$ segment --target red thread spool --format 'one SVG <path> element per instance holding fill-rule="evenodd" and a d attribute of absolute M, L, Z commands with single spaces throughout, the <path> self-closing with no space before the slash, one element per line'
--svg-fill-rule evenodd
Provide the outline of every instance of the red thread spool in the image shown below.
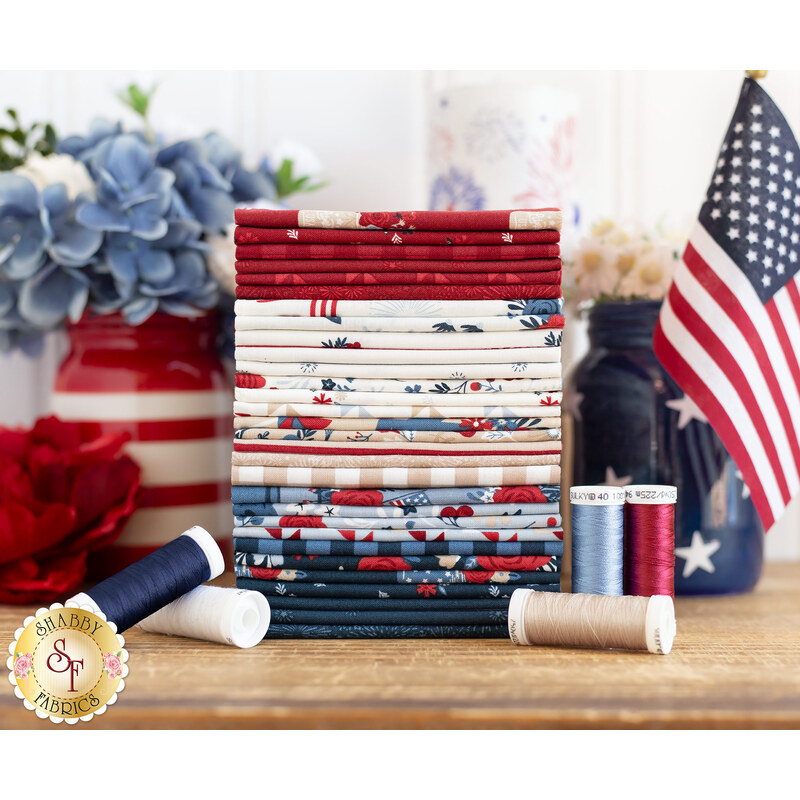
<path fill-rule="evenodd" d="M 642 596 L 667 595 L 674 597 L 674 505 L 677 499 L 677 487 L 656 485 L 637 485 L 626 487 L 623 582 L 625 594 Z"/>

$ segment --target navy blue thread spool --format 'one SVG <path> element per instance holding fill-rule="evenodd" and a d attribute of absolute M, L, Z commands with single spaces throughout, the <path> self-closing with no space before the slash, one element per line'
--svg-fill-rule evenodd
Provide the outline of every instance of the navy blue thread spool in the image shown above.
<path fill-rule="evenodd" d="M 107 619 L 116 624 L 118 632 L 122 632 L 203 583 L 220 575 L 224 570 L 224 558 L 217 544 L 205 529 L 195 526 L 173 540 L 84 593 L 77 594 L 66 602 L 85 606 L 91 606 L 103 612 Z"/>
<path fill-rule="evenodd" d="M 577 593 L 608 595 L 623 595 L 623 551 L 625 490 L 619 487 L 599 486 L 578 486 L 570 488 L 572 557 L 572 592 Z"/>

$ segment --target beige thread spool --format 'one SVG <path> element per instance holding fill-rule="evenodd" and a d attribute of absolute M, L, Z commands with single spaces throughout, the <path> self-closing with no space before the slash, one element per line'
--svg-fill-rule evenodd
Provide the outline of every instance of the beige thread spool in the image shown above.
<path fill-rule="evenodd" d="M 509 607 L 508 624 L 510 638 L 516 645 L 542 645 L 612 649 L 645 650 L 657 654 L 669 654 L 676 631 L 673 599 L 665 594 L 650 597 L 628 596 L 608 596 L 584 594 L 560 594 L 522 589 L 513 591 Z"/>

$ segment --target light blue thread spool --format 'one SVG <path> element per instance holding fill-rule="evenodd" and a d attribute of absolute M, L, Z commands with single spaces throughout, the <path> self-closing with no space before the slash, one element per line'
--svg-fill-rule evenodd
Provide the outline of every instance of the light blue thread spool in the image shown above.
<path fill-rule="evenodd" d="M 625 499 L 625 490 L 618 487 L 600 486 L 579 486 L 570 488 L 572 556 L 572 592 L 577 593 L 608 595 L 623 595 L 623 511 Z"/>

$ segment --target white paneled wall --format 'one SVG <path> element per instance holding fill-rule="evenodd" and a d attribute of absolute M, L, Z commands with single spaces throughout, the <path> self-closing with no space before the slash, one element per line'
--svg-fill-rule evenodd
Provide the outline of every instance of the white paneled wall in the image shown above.
<path fill-rule="evenodd" d="M 302 72 L 106 72 L 0 73 L 0 108 L 16 107 L 26 119 L 50 119 L 62 133 L 81 132 L 95 115 L 131 120 L 113 94 L 131 80 L 146 86 L 157 80 L 159 87 L 153 107 L 154 126 L 178 136 L 198 135 L 214 128 L 238 143 L 248 160 L 254 162 L 283 138 L 297 139 L 313 149 L 325 165 L 328 185 L 313 197 L 313 206 L 336 209 L 425 207 L 428 198 L 426 164 L 428 105 L 435 90 L 472 84 L 505 83 L 549 84 L 573 92 L 579 100 L 578 161 L 579 196 L 585 224 L 603 215 L 688 227 L 700 204 L 740 88 L 740 72 L 625 72 L 597 71 L 521 72 L 420 71 Z M 49 388 L 61 341 L 56 335 L 48 344 L 44 359 L 32 362 L 20 356 L 0 356 L 0 424 L 26 424 L 47 409 Z M 796 131 L 800 132 L 800 73 L 771 73 L 764 85 L 780 105 Z M 768 538 L 768 556 L 774 558 L 800 558 L 800 509 L 793 509 Z"/>

